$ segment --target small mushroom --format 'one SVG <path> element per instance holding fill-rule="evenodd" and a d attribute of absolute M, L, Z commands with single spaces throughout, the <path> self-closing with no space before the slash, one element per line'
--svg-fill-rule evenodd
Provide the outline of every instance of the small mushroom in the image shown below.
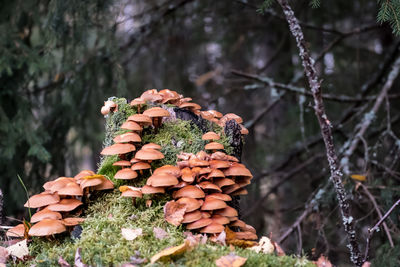
<path fill-rule="evenodd" d="M 47 219 L 43 219 L 43 220 L 39 222 L 31 227 L 28 233 L 31 236 L 48 236 L 64 232 L 67 230 L 65 226 L 61 220 Z"/>
<path fill-rule="evenodd" d="M 31 208 L 38 208 L 57 203 L 60 201 L 60 198 L 58 194 L 57 193 L 51 194 L 53 193 L 43 192 L 42 193 L 35 195 L 31 196 L 28 200 L 24 205 L 24 207 Z"/>
<path fill-rule="evenodd" d="M 153 126 L 154 126 L 156 130 L 161 126 L 161 122 L 163 117 L 168 117 L 170 116 L 169 111 L 159 107 L 152 107 L 154 108 L 147 109 L 147 110 L 143 112 L 143 114 L 149 116 L 153 121 Z"/>
<path fill-rule="evenodd" d="M 47 207 L 49 210 L 53 211 L 64 212 L 68 212 L 73 210 L 84 203 L 76 199 L 63 199 L 58 203 L 52 204 Z"/>

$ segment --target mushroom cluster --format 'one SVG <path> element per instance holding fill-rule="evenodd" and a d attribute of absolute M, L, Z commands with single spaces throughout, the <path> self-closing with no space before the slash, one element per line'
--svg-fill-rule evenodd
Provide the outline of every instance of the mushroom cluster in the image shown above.
<path fill-rule="evenodd" d="M 20 224 L 10 229 L 6 235 L 10 237 L 45 236 L 50 236 L 64 232 L 83 222 L 84 218 L 77 217 L 80 213 L 78 209 L 86 198 L 94 191 L 113 189 L 115 184 L 102 175 L 98 175 L 89 170 L 83 170 L 74 177 L 60 177 L 52 181 L 47 182 L 43 185 L 44 191 L 38 194 L 31 196 L 23 206 L 28 208 L 37 209 L 36 213 L 31 216 L 30 223 L 33 224 L 28 230 L 24 224 Z"/>

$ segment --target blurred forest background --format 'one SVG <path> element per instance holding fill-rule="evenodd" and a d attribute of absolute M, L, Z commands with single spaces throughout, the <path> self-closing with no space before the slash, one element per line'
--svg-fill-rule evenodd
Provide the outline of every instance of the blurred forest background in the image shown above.
<path fill-rule="evenodd" d="M 71 176 L 81 169 L 96 169 L 104 135 L 103 120 L 100 109 L 107 97 L 116 96 L 132 99 L 139 96 L 147 88 L 168 88 L 192 98 L 205 109 L 216 109 L 224 113 L 232 112 L 242 116 L 250 133 L 245 139 L 243 161 L 255 175 L 248 195 L 241 199 L 242 217 L 257 228 L 259 236 L 271 234 L 289 253 L 306 254 L 315 259 L 323 252 L 334 264 L 349 264 L 349 257 L 335 193 L 329 181 L 329 170 L 324 147 L 297 48 L 279 5 L 263 8 L 263 1 L 241 0 L 232 1 L 152 0 L 143 1 L 125 0 L 68 1 L 56 0 L 0 1 L 0 156 L 0 186 L 5 198 L 5 213 L 10 224 L 14 218 L 22 218 L 26 211 L 22 209 L 26 196 L 18 178 L 19 174 L 30 193 L 37 193 L 44 181 L 61 176 Z M 374 119 L 360 138 L 360 143 L 348 159 L 341 162 L 346 171 L 344 183 L 351 198 L 352 211 L 362 245 L 368 231 L 400 196 L 400 82 L 396 79 L 378 112 L 370 112 L 399 53 L 400 42 L 396 35 L 400 6 L 399 1 L 349 0 L 321 1 L 298 0 L 290 2 L 300 22 L 320 76 L 328 115 L 333 127 L 336 148 L 342 156 L 352 139 L 358 135 L 362 121 Z M 375 235 L 372 244 L 372 255 L 381 266 L 400 266 L 400 214 L 397 209 L 386 221 L 386 228 Z"/>

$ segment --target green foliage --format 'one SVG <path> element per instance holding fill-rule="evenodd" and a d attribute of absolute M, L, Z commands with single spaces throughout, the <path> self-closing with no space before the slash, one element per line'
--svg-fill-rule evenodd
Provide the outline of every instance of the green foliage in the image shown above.
<path fill-rule="evenodd" d="M 393 31 L 393 34 L 398 35 L 400 35 L 400 0 L 378 0 L 378 4 L 380 5 L 379 10 L 377 17 L 377 21 L 381 23 L 387 22 L 390 24 Z"/>
<path fill-rule="evenodd" d="M 321 1 L 322 0 L 312 0 L 310 1 L 310 5 L 312 8 L 316 8 L 320 7 Z"/>

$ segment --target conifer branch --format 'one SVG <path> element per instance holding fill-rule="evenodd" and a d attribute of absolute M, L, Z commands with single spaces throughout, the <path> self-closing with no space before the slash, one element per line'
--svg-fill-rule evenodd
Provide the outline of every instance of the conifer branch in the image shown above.
<path fill-rule="evenodd" d="M 348 240 L 348 246 L 351 255 L 350 258 L 353 263 L 358 266 L 361 266 L 363 262 L 360 253 L 355 230 L 355 221 L 351 215 L 350 210 L 350 206 L 348 198 L 342 182 L 343 175 L 339 167 L 338 157 L 334 145 L 332 132 L 331 128 L 332 126 L 326 114 L 322 96 L 321 86 L 321 82 L 316 72 L 314 62 L 309 53 L 302 30 L 290 6 L 286 0 L 278 0 L 279 3 L 283 10 L 291 32 L 295 39 L 306 75 L 314 100 L 314 108 L 321 130 L 326 149 L 327 157 L 330 168 L 330 178 L 335 188 L 338 200 L 345 232 L 346 232 Z"/>

